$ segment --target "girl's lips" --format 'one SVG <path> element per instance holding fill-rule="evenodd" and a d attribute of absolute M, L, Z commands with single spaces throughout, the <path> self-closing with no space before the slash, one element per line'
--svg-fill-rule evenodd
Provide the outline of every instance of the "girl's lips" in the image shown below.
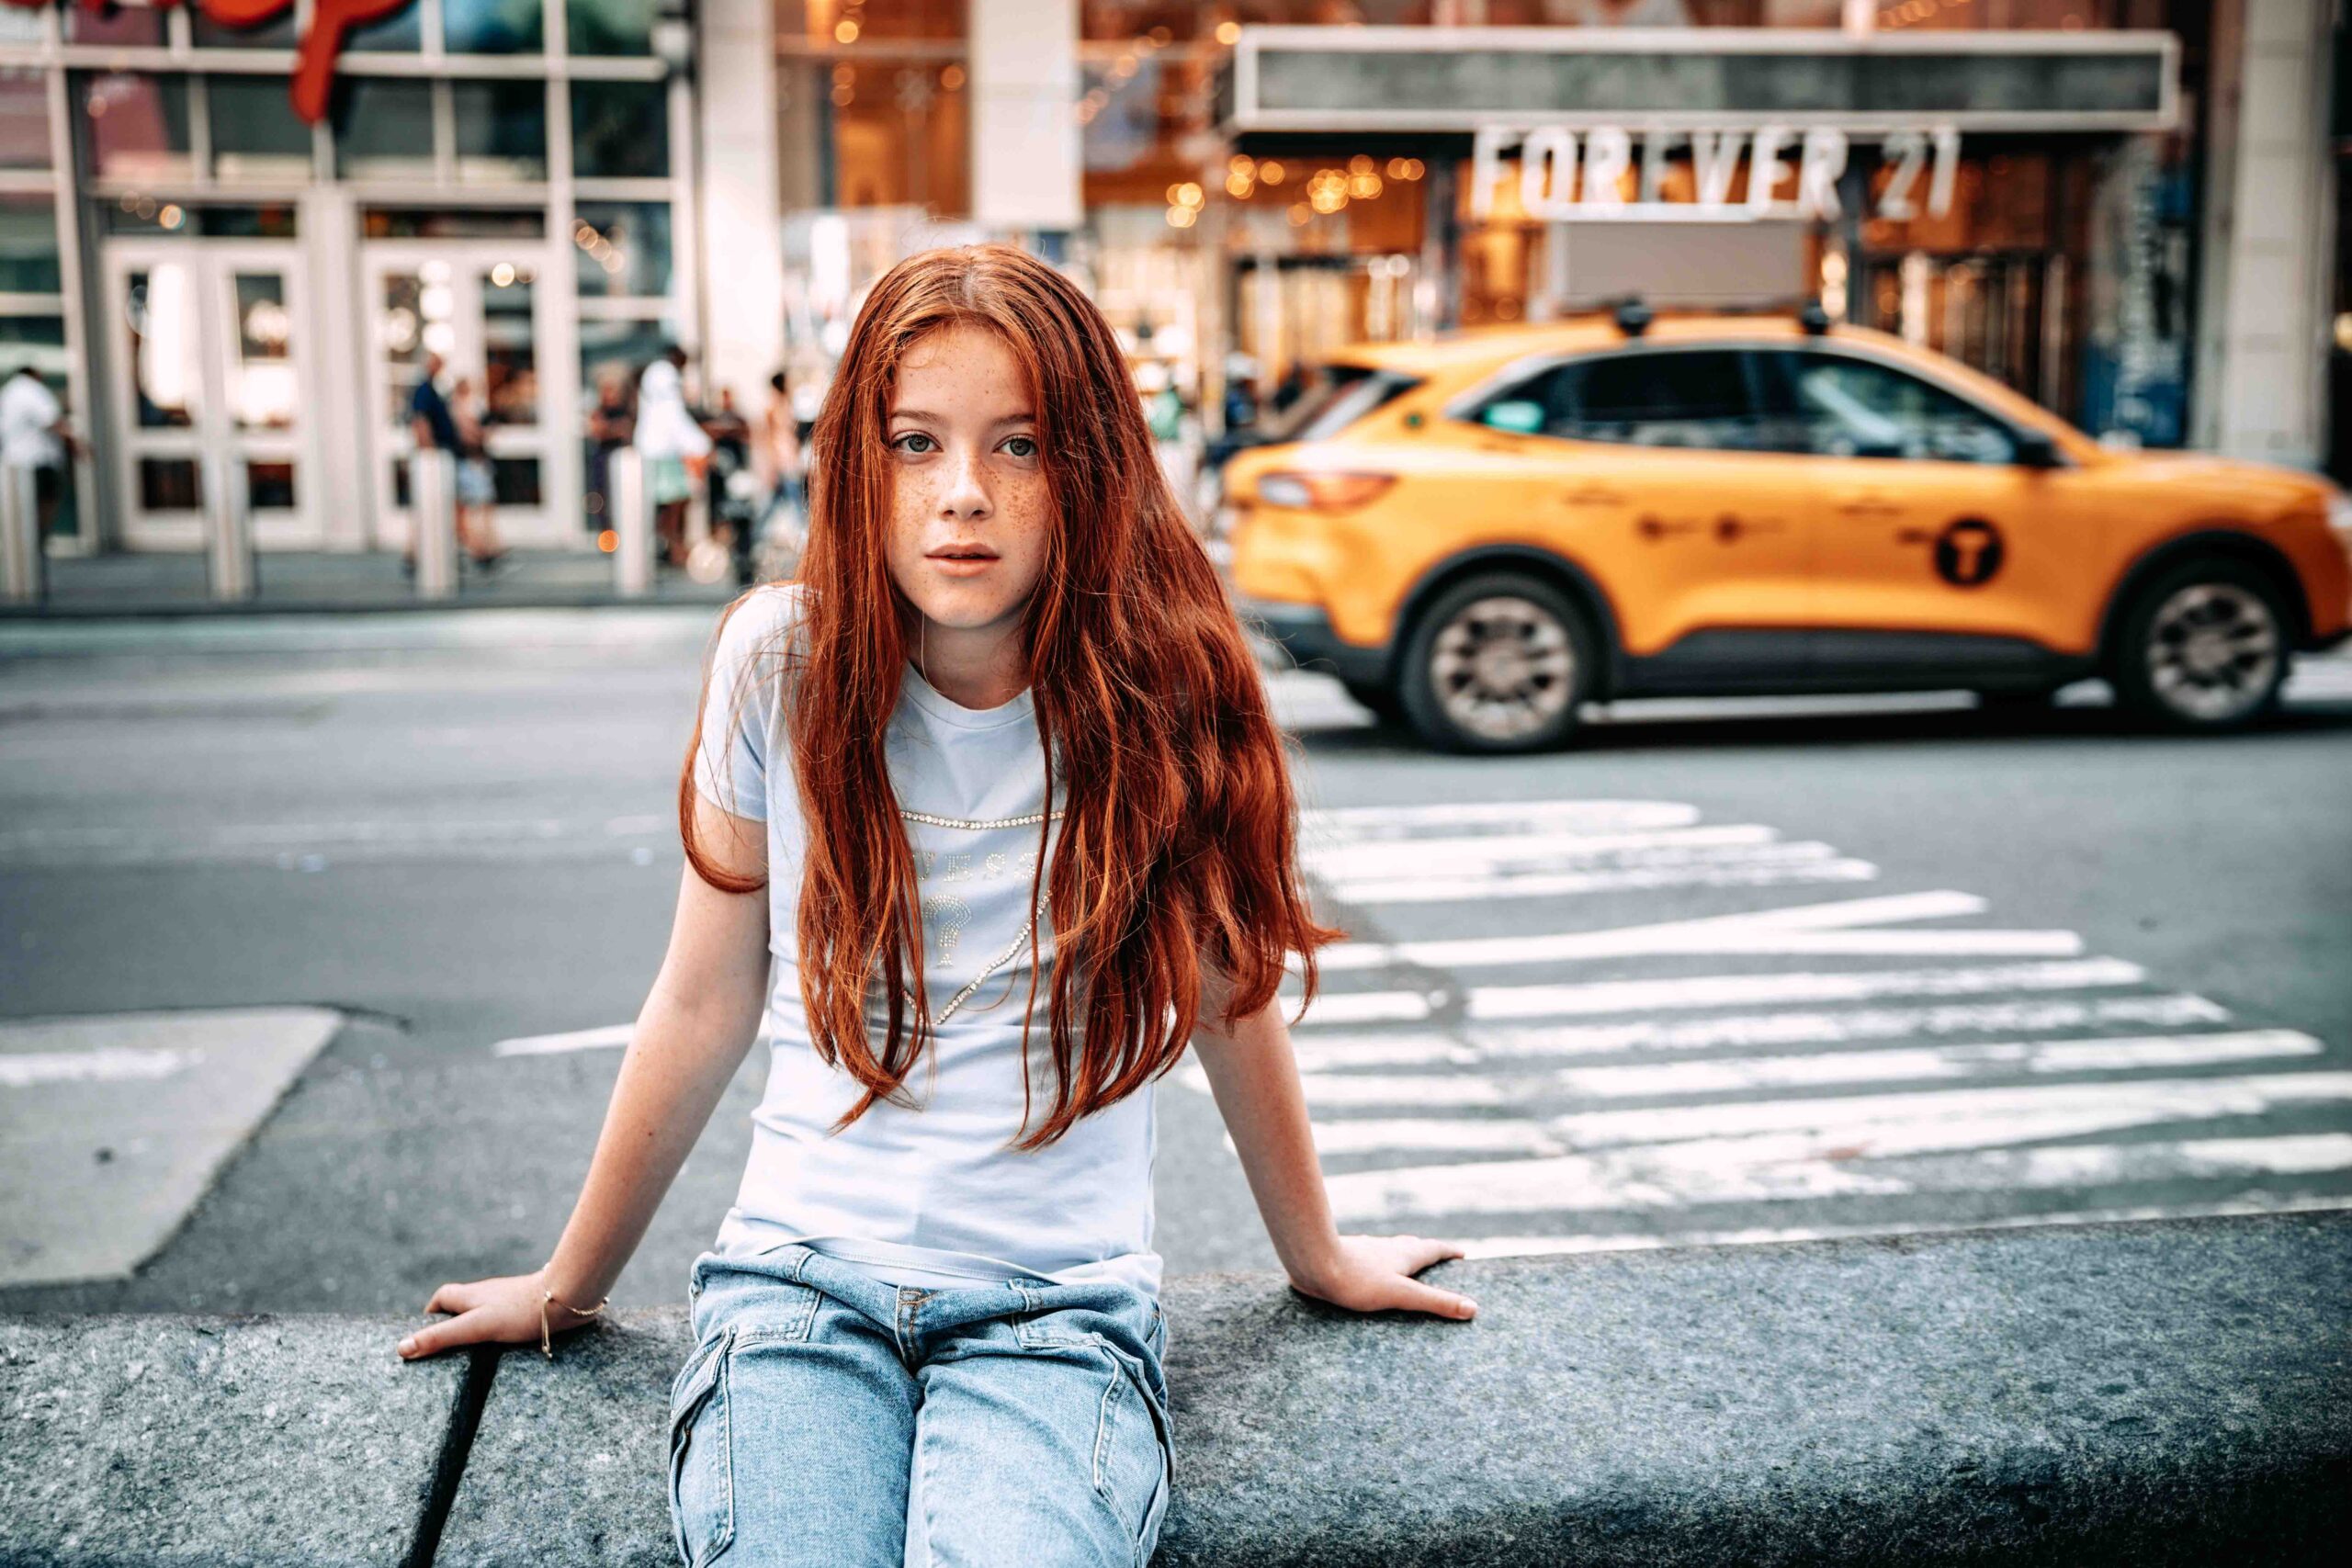
<path fill-rule="evenodd" d="M 976 575 L 996 563 L 997 557 L 951 557 L 933 556 L 928 558 L 937 569 L 952 576 L 966 577 Z"/>

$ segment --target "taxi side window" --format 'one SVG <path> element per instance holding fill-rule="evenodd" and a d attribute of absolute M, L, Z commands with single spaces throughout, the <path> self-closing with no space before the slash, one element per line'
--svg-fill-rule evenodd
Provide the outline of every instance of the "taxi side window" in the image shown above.
<path fill-rule="evenodd" d="M 1820 456 L 2001 464 L 2017 461 L 2016 443 L 2005 425 L 1952 393 L 1892 367 L 1839 355 L 1779 352 L 1758 355 L 1760 387 L 1775 449 Z"/>
<path fill-rule="evenodd" d="M 1769 433 L 1750 395 L 1743 353 L 1717 349 L 1611 354 L 1557 365 L 1489 400 L 1475 417 L 1490 427 L 1572 440 L 1607 442 L 1651 447 L 1732 450 L 1768 450 Z"/>

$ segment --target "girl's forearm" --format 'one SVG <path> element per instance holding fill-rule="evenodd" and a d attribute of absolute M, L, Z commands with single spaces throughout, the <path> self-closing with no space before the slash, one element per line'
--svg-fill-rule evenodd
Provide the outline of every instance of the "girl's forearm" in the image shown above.
<path fill-rule="evenodd" d="M 1229 1036 L 1217 1032 L 1215 1013 L 1205 1007 L 1192 1039 L 1280 1260 L 1294 1282 L 1309 1289 L 1320 1283 L 1338 1261 L 1339 1245 L 1279 996 L 1255 1013 L 1238 1021 Z"/>
<path fill-rule="evenodd" d="M 547 1285 L 565 1304 L 588 1307 L 607 1296 L 756 1036 L 760 1014 L 739 1004 L 686 1005 L 657 987 L 638 1018 L 581 1194 L 548 1266 Z"/>

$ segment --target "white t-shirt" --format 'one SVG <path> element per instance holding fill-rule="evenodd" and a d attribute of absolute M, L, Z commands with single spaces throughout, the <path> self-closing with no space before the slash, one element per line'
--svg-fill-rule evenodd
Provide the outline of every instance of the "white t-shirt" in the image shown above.
<path fill-rule="evenodd" d="M 63 411 L 54 393 L 36 377 L 16 374 L 0 386 L 0 462 L 36 468 L 59 467 L 64 462 L 63 444 L 54 428 Z"/>
<path fill-rule="evenodd" d="M 715 653 L 695 775 L 703 795 L 727 810 L 767 822 L 772 978 L 765 1021 L 771 1067 L 739 1197 L 720 1228 L 714 1251 L 739 1257 L 797 1240 L 894 1284 L 953 1287 L 1024 1276 L 1066 1283 L 1114 1279 L 1157 1297 L 1162 1260 L 1153 1249 L 1154 1085 L 1080 1121 L 1047 1148 L 1024 1153 L 1001 1146 L 1023 1132 L 1023 1017 L 1033 970 L 1040 962 L 1030 1040 L 1030 1132 L 1049 1115 L 1056 1088 L 1047 1025 L 1053 938 L 1041 888 L 1033 923 L 1029 900 L 1044 808 L 1045 763 L 1029 692 L 988 711 L 966 708 L 935 691 L 909 663 L 886 738 L 886 761 L 916 861 L 924 941 L 922 972 L 936 1035 L 902 1086 L 922 1110 L 878 1100 L 842 1134 L 827 1130 L 862 1094 L 856 1080 L 817 1057 L 808 1035 L 797 962 L 797 905 L 806 839 L 779 690 L 780 645 L 797 622 L 803 588 L 788 583 L 760 588 L 729 620 Z M 867 1006 L 877 1052 L 888 1022 L 878 986 Z"/>

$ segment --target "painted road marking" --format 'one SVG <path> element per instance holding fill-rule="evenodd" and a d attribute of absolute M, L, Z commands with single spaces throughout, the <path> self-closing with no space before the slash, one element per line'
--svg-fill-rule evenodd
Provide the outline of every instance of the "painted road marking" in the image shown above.
<path fill-rule="evenodd" d="M 2214 1201 L 2201 1201 L 2170 1204 L 2055 1210 L 1946 1222 L 1886 1223 L 1548 1235 L 1503 1235 L 1459 1238 L 1466 1258 L 1540 1256 L 1693 1246 L 1758 1245 L 1835 1238 L 1858 1238 L 1949 1233 L 1966 1230 L 2040 1228 L 2044 1226 L 2328 1211 L 2346 1207 L 2344 1198 L 2282 1195 L 2257 1189 L 2243 1196 Z"/>
<path fill-rule="evenodd" d="M 2139 965 L 2112 957 L 2074 961 L 1943 969 L 1719 975 L 1561 984 L 1471 987 L 1460 994 L 1464 1012 L 1472 1020 L 1506 1020 L 1800 1002 L 1858 1001 L 1884 997 L 1980 995 L 2016 990 L 2057 990 L 2140 984 L 2147 976 Z M 1338 992 L 1319 995 L 1301 1023 L 1302 1028 L 1380 1021 L 1423 1022 L 1436 1017 L 1450 994 L 1442 989 L 1433 994 L 1420 991 Z M 1297 994 L 1290 990 L 1284 1005 L 1295 1009 Z"/>
<path fill-rule="evenodd" d="M 627 1048 L 633 1036 L 635 1024 L 628 1023 L 595 1027 L 584 1030 L 506 1039 L 494 1043 L 492 1054 L 502 1056 L 557 1054 L 596 1049 Z"/>
<path fill-rule="evenodd" d="M 1958 1154 L 1856 1159 L 1741 1160 L 1724 1156 L 1707 1141 L 1529 1161 L 1482 1161 L 1328 1177 L 1327 1186 L 1335 1220 L 1343 1224 L 1385 1224 L 1427 1215 L 1461 1216 L 1664 1208 L 1700 1204 L 2098 1188 L 2156 1182 L 2334 1174 L 2352 1169 L 2352 1133 L 1974 1150 Z"/>
<path fill-rule="evenodd" d="M 2083 951 L 2080 935 L 2065 931 L 1952 930 L 1889 931 L 1860 927 L 1982 912 L 1986 901 L 1975 896 L 1950 891 L 1870 898 L 1596 931 L 1507 937 L 1338 943 L 1317 955 L 1318 964 L 1332 973 L 1406 964 L 1437 969 L 1676 954 L 2024 956 L 2072 956 Z"/>
<path fill-rule="evenodd" d="M 1565 872 L 1497 872 L 1475 876 L 1352 879 L 1325 877 L 1333 897 L 1352 905 L 1480 901 L 1499 897 L 1549 897 L 1684 887 L 1722 888 L 1802 884 L 1867 882 L 1877 878 L 1879 869 L 1869 862 L 1826 854 L 1826 845 L 1797 843 L 1669 859 L 1645 856 L 1612 869 Z"/>
<path fill-rule="evenodd" d="M 2324 1043 L 2301 1031 L 2270 1030 L 2202 1035 L 1986 1044 L 1608 1067 L 1566 1068 L 1544 1074 L 1498 1077 L 1475 1073 L 1398 1075 L 1359 1072 L 1302 1072 L 1302 1089 L 1310 1107 L 1526 1105 L 1539 1098 L 1655 1098 L 1945 1079 L 2231 1065 L 2316 1056 Z M 1186 1087 L 1207 1093 L 1207 1076 L 1197 1064 L 1186 1064 L 1174 1077 Z M 1870 1100 L 1840 1100 L 1805 1103 L 1868 1109 Z M 1704 1118 L 1661 1111 L 1677 1125 L 1698 1125 Z"/>
<path fill-rule="evenodd" d="M 201 1050 L 107 1046 L 90 1050 L 0 1055 L 0 1089 L 25 1089 L 54 1084 L 87 1082 L 110 1082 L 166 1077 L 193 1066 L 204 1060 Z"/>
<path fill-rule="evenodd" d="M 342 1015 L 331 1010 L 300 1007 L 124 1014 L 0 1024 L 0 1063 L 17 1064 L 0 1096 L 0 1287 L 129 1277 L 169 1238 L 237 1149 L 341 1027 Z"/>

